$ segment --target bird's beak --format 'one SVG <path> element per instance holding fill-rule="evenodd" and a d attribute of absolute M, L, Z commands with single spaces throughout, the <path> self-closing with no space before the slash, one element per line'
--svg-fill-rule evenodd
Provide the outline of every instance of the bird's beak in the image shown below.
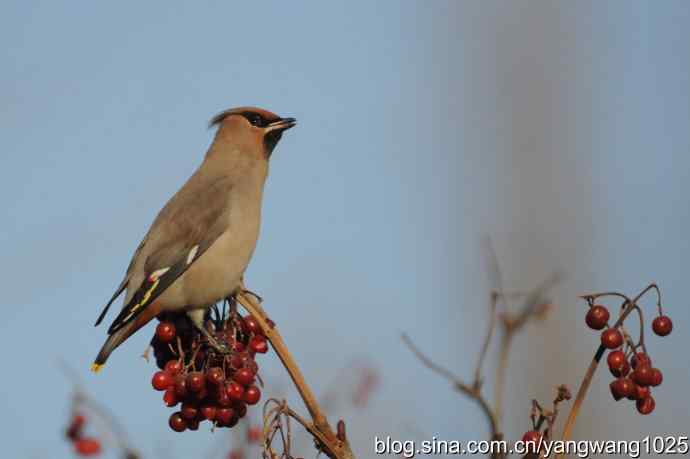
<path fill-rule="evenodd" d="M 289 129 L 293 127 L 297 124 L 295 118 L 280 118 L 280 119 L 269 124 L 266 129 L 266 132 L 282 132 Z"/>

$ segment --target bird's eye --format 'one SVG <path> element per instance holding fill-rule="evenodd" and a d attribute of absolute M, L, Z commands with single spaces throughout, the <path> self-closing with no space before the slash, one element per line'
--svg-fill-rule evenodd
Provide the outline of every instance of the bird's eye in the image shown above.
<path fill-rule="evenodd" d="M 262 126 L 263 122 L 263 121 L 260 115 L 256 114 L 254 114 L 250 116 L 249 120 L 252 125 L 257 127 Z"/>

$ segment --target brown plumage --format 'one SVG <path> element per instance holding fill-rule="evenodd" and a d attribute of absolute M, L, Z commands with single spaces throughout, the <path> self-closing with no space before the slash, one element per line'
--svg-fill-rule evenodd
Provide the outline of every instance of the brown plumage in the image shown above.
<path fill-rule="evenodd" d="M 258 238 L 263 188 L 268 172 L 268 160 L 283 131 L 295 126 L 294 118 L 281 118 L 268 111 L 251 107 L 241 107 L 223 112 L 212 119 L 210 125 L 219 127 L 215 138 L 199 168 L 161 210 L 133 256 L 123 280 L 97 320 L 96 325 L 100 324 L 114 300 L 125 290 L 124 307 L 108 330 L 109 336 L 95 360 L 92 370 L 98 371 L 115 348 L 162 311 L 186 311 L 200 331 L 205 332 L 202 322 L 205 311 L 213 304 L 235 293 L 252 255 Z"/>

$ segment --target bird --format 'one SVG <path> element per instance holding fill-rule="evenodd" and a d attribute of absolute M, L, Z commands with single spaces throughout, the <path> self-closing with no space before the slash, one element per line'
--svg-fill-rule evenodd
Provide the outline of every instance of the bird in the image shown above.
<path fill-rule="evenodd" d="M 239 107 L 223 111 L 210 119 L 209 128 L 216 128 L 215 136 L 199 167 L 158 213 L 145 236 L 134 252 L 123 279 L 97 319 L 95 327 L 102 322 L 114 301 L 124 292 L 123 307 L 108 329 L 108 336 L 90 368 L 95 372 L 100 371 L 113 351 L 133 334 L 161 313 L 172 312 L 185 313 L 197 329 L 206 336 L 215 349 L 224 349 L 205 328 L 204 319 L 208 308 L 222 300 L 233 296 L 241 289 L 243 276 L 255 249 L 259 234 L 264 185 L 268 174 L 270 158 L 283 133 L 297 124 L 294 118 L 283 118 L 269 111 L 255 107 Z"/>

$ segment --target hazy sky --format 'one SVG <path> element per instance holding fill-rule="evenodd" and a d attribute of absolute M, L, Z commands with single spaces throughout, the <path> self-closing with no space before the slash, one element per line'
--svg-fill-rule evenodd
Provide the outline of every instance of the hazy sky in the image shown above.
<path fill-rule="evenodd" d="M 462 374 L 470 375 L 484 324 L 487 285 L 480 243 L 483 234 L 493 236 L 509 287 L 529 287 L 558 267 L 570 274 L 555 298 L 561 307 L 545 329 L 531 328 L 532 338 L 517 344 L 506 431 L 514 437 L 526 430 L 530 398 L 549 399 L 554 385 L 579 380 L 597 337 L 585 331 L 576 295 L 584 290 L 619 289 L 632 293 L 654 279 L 663 286 L 678 332 L 654 345 L 667 376 L 653 417 L 638 419 L 632 406 L 610 408 L 607 377 L 599 377 L 583 414 L 617 439 L 636 438 L 646 432 L 681 432 L 689 422 L 687 397 L 678 397 L 690 382 L 686 355 L 688 315 L 685 285 L 690 209 L 688 205 L 690 94 L 690 7 L 680 1 L 651 6 L 643 2 L 512 2 L 320 2 L 75 3 L 5 2 L 0 10 L 0 204 L 4 211 L 0 239 L 3 249 L 0 344 L 7 352 L 0 402 L 0 428 L 7 457 L 69 457 L 69 446 L 62 438 L 71 384 L 56 366 L 61 357 L 81 373 L 90 393 L 112 409 L 141 451 L 173 450 L 180 458 L 207 451 L 219 439 L 206 431 L 178 436 L 167 429 L 168 411 L 148 383 L 154 367 L 138 359 L 153 331 L 146 328 L 115 352 L 101 375 L 88 374 L 88 367 L 106 335 L 91 325 L 120 280 L 130 256 L 158 210 L 199 163 L 212 136 L 205 123 L 218 111 L 237 105 L 256 105 L 299 120 L 299 126 L 286 134 L 274 153 L 265 199 L 262 235 L 246 281 L 258 291 L 315 388 L 324 387 L 353 357 L 366 356 L 379 365 L 385 388 L 365 413 L 345 412 L 360 457 L 372 457 L 370 437 L 386 432 L 410 436 L 410 423 L 425 434 L 451 439 L 479 439 L 486 433 L 475 408 L 420 366 L 400 344 L 399 333 L 407 330 L 421 347 Z M 287 380 L 271 353 L 262 368 L 279 382 Z M 601 435 L 583 422 L 581 435 Z"/>

